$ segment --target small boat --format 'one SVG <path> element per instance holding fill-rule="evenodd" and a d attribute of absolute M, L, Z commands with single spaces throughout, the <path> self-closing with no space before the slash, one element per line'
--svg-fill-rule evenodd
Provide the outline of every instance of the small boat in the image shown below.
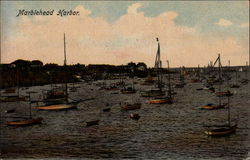
<path fill-rule="evenodd" d="M 172 104 L 173 103 L 173 99 L 169 97 L 157 97 L 151 100 L 149 100 L 149 103 L 152 104 L 167 104 L 165 103 Z"/>
<path fill-rule="evenodd" d="M 135 120 L 139 120 L 140 119 L 140 115 L 138 114 L 130 114 L 130 118 Z"/>
<path fill-rule="evenodd" d="M 219 128 L 206 130 L 205 133 L 206 134 L 209 136 L 226 136 L 236 132 L 237 124 L 234 125 L 230 127 Z"/>
<path fill-rule="evenodd" d="M 73 109 L 77 109 L 77 104 L 79 103 L 71 103 L 67 104 L 60 104 L 54 105 L 44 106 L 36 107 L 36 109 L 41 110 L 66 110 Z"/>
<path fill-rule="evenodd" d="M 192 83 L 198 83 L 202 81 L 198 79 L 197 79 L 193 79 L 189 81 Z"/>
<path fill-rule="evenodd" d="M 15 93 L 16 91 L 16 89 L 14 88 L 9 88 L 5 89 L 3 93 L 8 93 L 6 94 L 11 93 Z"/>
<path fill-rule="evenodd" d="M 16 109 L 17 108 L 11 108 L 13 109 L 9 109 L 4 112 L 6 113 L 14 113 Z"/>
<path fill-rule="evenodd" d="M 93 120 L 95 121 L 90 121 L 86 122 L 86 127 L 93 126 L 94 125 L 98 125 L 100 120 Z"/>
<path fill-rule="evenodd" d="M 105 108 L 104 107 L 103 112 L 108 112 L 112 109 L 110 108 Z"/>
<path fill-rule="evenodd" d="M 233 84 L 229 86 L 231 87 L 229 88 L 239 88 L 241 86 L 237 84 Z"/>
<path fill-rule="evenodd" d="M 177 88 L 182 88 L 186 85 L 183 83 L 177 83 L 177 85 L 176 83 L 174 87 Z"/>
<path fill-rule="evenodd" d="M 155 97 L 154 99 L 150 100 L 149 101 L 150 104 L 164 104 L 166 103 L 171 104 L 173 103 L 173 99 L 172 96 L 174 93 L 174 92 L 171 88 L 171 83 L 170 79 L 171 81 L 170 72 L 169 65 L 169 61 L 167 61 L 168 67 L 168 88 L 169 86 L 168 91 L 168 96 L 164 97 Z"/>
<path fill-rule="evenodd" d="M 141 107 L 141 103 L 137 103 L 133 104 L 128 104 L 124 106 L 121 106 L 121 110 L 127 111 L 130 110 L 140 109 Z"/>
<path fill-rule="evenodd" d="M 123 94 L 129 94 L 136 93 L 136 90 L 131 87 L 127 87 L 129 88 L 122 89 L 121 92 Z"/>
<path fill-rule="evenodd" d="M 201 107 L 201 109 L 212 110 L 226 108 L 224 107 L 228 104 L 215 105 L 210 103 L 210 104 L 205 105 Z"/>
<path fill-rule="evenodd" d="M 198 88 L 195 90 L 203 90 L 203 88 Z"/>
<path fill-rule="evenodd" d="M 226 97 L 224 96 L 228 97 L 233 95 L 233 93 L 232 93 L 228 90 L 229 91 L 221 92 L 216 92 L 216 96 L 219 97 Z"/>
<path fill-rule="evenodd" d="M 26 101 L 26 97 L 13 96 L 9 96 L 5 98 L 0 100 L 0 102 L 11 102 L 22 101 Z"/>
<path fill-rule="evenodd" d="M 164 96 L 165 94 L 166 93 L 159 89 L 153 89 L 151 90 L 142 91 L 141 94 L 142 97 L 151 97 L 160 96 Z"/>
<path fill-rule="evenodd" d="M 37 118 L 31 118 L 23 120 L 13 121 L 11 121 L 7 122 L 7 125 L 12 126 L 25 126 L 29 125 L 38 124 L 42 123 L 43 118 L 39 117 Z"/>

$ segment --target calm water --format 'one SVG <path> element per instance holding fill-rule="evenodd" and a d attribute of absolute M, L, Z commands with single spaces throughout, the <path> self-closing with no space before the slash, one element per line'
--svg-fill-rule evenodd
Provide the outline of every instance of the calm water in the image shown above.
<path fill-rule="evenodd" d="M 237 89 L 230 89 L 236 94 L 230 99 L 231 107 L 232 119 L 239 117 L 238 127 L 237 132 L 229 137 L 213 138 L 207 137 L 204 133 L 205 125 L 221 124 L 225 124 L 227 119 L 227 109 L 210 111 L 200 110 L 198 107 L 205 104 L 218 102 L 218 99 L 211 93 L 205 90 L 197 91 L 196 89 L 202 87 L 202 83 L 189 83 L 182 89 L 174 89 L 177 93 L 174 104 L 152 105 L 147 103 L 147 98 L 140 97 L 139 93 L 135 94 L 127 95 L 120 94 L 119 91 L 108 91 L 98 90 L 99 87 L 93 84 L 80 83 L 77 92 L 70 93 L 70 97 L 77 99 L 97 98 L 95 100 L 91 100 L 80 103 L 77 110 L 61 111 L 37 111 L 34 107 L 32 110 L 33 115 L 43 117 L 44 121 L 41 125 L 37 125 L 25 127 L 11 127 L 6 125 L 6 120 L 11 120 L 10 116 L 28 115 L 28 103 L 23 102 L 19 103 L 1 103 L 1 143 L 2 153 L 0 157 L 5 158 L 106 158 L 116 159 L 119 158 L 182 159 L 245 159 L 250 151 L 249 124 L 250 107 L 249 84 Z M 140 101 L 144 104 L 140 110 L 125 112 L 120 110 L 119 102 Z M 39 92 L 31 96 L 35 99 L 41 98 L 41 90 L 49 89 L 49 86 L 33 87 L 20 91 L 24 96 L 27 91 L 36 91 Z M 100 124 L 97 126 L 86 127 L 86 121 L 95 120 L 100 118 Z M 137 121 L 129 118 L 129 113 L 139 113 L 142 118 Z M 13 107 L 17 107 L 16 113 L 9 114 L 5 114 L 4 110 Z M 107 102 L 111 108 L 111 112 L 101 112 Z M 137 84 L 136 88 L 142 90 L 151 87 Z"/>

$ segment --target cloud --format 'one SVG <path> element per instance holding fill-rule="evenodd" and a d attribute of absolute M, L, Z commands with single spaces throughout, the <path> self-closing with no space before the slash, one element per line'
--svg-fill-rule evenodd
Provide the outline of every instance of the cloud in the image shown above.
<path fill-rule="evenodd" d="M 127 12 L 129 14 L 137 14 L 138 7 L 139 8 L 143 5 L 140 3 L 136 3 L 132 4 L 132 5 L 128 7 Z"/>
<path fill-rule="evenodd" d="M 228 20 L 221 18 L 222 19 L 218 19 L 220 20 L 214 24 L 216 24 L 220 26 L 228 26 L 232 25 L 232 22 Z"/>
<path fill-rule="evenodd" d="M 9 63 L 19 58 L 31 60 L 34 59 L 39 59 L 46 63 L 56 63 L 63 64 L 63 33 L 66 33 L 67 55 L 67 60 L 69 64 L 73 63 L 94 64 L 125 64 L 132 61 L 137 62 L 145 62 L 149 66 L 153 66 L 157 47 L 156 37 L 159 37 L 161 48 L 161 58 L 164 66 L 166 67 L 166 60 L 170 60 L 171 67 L 205 65 L 211 60 L 216 59 L 217 54 L 221 53 L 223 59 L 227 62 L 230 58 L 233 65 L 244 64 L 248 54 L 248 46 L 240 43 L 236 39 L 225 34 L 209 34 L 201 33 L 194 28 L 185 26 L 177 25 L 175 22 L 176 17 L 178 17 L 178 13 L 173 11 L 164 12 L 154 17 L 146 17 L 143 12 L 137 10 L 143 5 L 140 3 L 135 3 L 128 7 L 127 13 L 114 22 L 109 22 L 102 18 L 98 17 L 90 17 L 91 11 L 82 6 L 78 6 L 74 9 L 80 12 L 80 16 L 67 16 L 63 17 L 55 16 L 40 16 L 32 17 L 22 16 L 16 28 L 15 34 L 7 35 L 2 40 L 2 62 Z"/>
<path fill-rule="evenodd" d="M 242 28 L 249 28 L 249 23 L 243 23 L 239 26 Z"/>

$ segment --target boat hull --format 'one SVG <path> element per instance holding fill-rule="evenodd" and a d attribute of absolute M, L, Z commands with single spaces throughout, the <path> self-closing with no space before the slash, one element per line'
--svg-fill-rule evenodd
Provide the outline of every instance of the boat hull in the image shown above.
<path fill-rule="evenodd" d="M 86 126 L 89 127 L 89 126 L 98 125 L 100 120 L 94 120 L 96 121 L 92 121 L 86 122 Z"/>
<path fill-rule="evenodd" d="M 140 109 L 141 108 L 141 104 L 134 104 L 132 105 L 126 105 L 121 107 L 121 110 L 127 111 L 130 110 Z"/>
<path fill-rule="evenodd" d="M 205 135 L 206 134 L 209 136 L 227 136 L 231 134 L 236 132 L 237 125 L 234 125 L 234 126 L 227 128 L 212 129 L 210 130 L 205 131 Z"/>
<path fill-rule="evenodd" d="M 7 122 L 7 125 L 12 126 L 24 126 L 38 124 L 42 123 L 43 118 L 39 117 L 40 118 L 30 119 L 26 120 L 14 121 Z"/>
<path fill-rule="evenodd" d="M 152 104 L 167 104 L 165 103 L 172 104 L 173 103 L 172 99 L 152 99 L 154 100 L 150 100 L 149 103 Z"/>
<path fill-rule="evenodd" d="M 228 104 L 224 104 L 222 105 L 206 105 L 201 107 L 201 109 L 210 110 L 221 109 L 226 108 L 224 107 Z"/>
<path fill-rule="evenodd" d="M 39 110 L 50 110 L 48 111 L 57 110 L 66 110 L 73 109 L 77 109 L 77 104 L 63 104 L 59 105 L 53 105 L 47 106 L 35 107 Z"/>

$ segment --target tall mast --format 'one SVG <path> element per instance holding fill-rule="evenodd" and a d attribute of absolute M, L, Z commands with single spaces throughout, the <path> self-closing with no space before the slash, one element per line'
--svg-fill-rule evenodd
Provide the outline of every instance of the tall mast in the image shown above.
<path fill-rule="evenodd" d="M 219 92 L 221 92 L 221 65 L 220 54 L 218 54 L 218 58 L 219 70 Z M 219 97 L 219 106 L 221 106 L 221 97 Z"/>
<path fill-rule="evenodd" d="M 64 34 L 64 60 L 65 72 L 68 73 L 67 70 L 66 65 L 67 65 L 66 61 L 67 63 L 66 58 L 66 43 L 65 32 Z M 68 75 L 66 73 L 66 75 L 65 78 L 66 76 L 65 81 L 65 92 L 66 96 L 65 97 L 66 103 L 68 103 L 68 90 L 67 83 L 66 79 Z"/>
<path fill-rule="evenodd" d="M 66 43 L 65 32 L 64 35 L 64 66 L 66 66 Z"/>
<path fill-rule="evenodd" d="M 159 40 L 157 37 L 156 39 L 158 43 L 158 48 L 155 61 L 155 68 L 161 68 L 160 54 L 160 45 Z"/>
<path fill-rule="evenodd" d="M 231 122 L 229 121 L 231 121 L 230 114 L 230 110 L 229 99 L 229 95 L 228 98 L 228 126 L 230 127 L 231 126 Z"/>
<path fill-rule="evenodd" d="M 161 82 L 161 78 L 162 80 L 160 73 L 161 64 L 160 55 L 160 45 L 159 40 L 157 37 L 156 40 L 158 42 L 158 46 L 155 62 L 155 68 L 157 69 L 158 81 L 158 87 L 161 91 L 161 84 L 162 86 Z"/>
<path fill-rule="evenodd" d="M 169 94 L 170 99 L 171 97 L 171 89 L 170 76 L 170 72 L 169 61 L 167 59 L 168 71 L 168 80 L 169 84 L 168 82 L 169 89 L 169 93 L 168 91 Z"/>

